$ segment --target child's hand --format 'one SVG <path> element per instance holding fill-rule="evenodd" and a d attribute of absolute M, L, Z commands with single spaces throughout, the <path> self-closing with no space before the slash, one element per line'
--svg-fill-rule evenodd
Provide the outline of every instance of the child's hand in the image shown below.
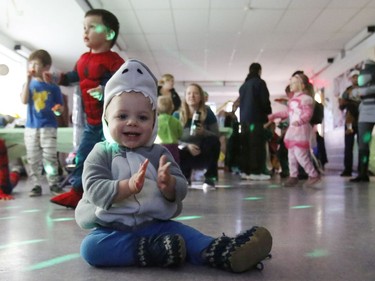
<path fill-rule="evenodd" d="M 138 193 L 142 190 L 144 183 L 145 179 L 145 175 L 149 161 L 147 158 L 141 165 L 137 173 L 132 176 L 129 180 L 129 189 L 133 195 Z"/>
<path fill-rule="evenodd" d="M 60 116 L 61 115 L 62 105 L 60 104 L 56 104 L 56 105 L 51 108 L 51 109 L 54 113 L 56 116 Z"/>
<path fill-rule="evenodd" d="M 42 73 L 43 77 L 43 80 L 47 83 L 52 83 L 53 79 L 53 76 L 51 72 L 46 71 Z"/>
<path fill-rule="evenodd" d="M 100 101 L 102 100 L 104 95 L 103 94 L 103 90 L 102 86 L 99 85 L 98 87 L 90 89 L 87 91 L 92 97 Z"/>
<path fill-rule="evenodd" d="M 167 158 L 164 154 L 160 159 L 159 164 L 158 175 L 157 179 L 158 185 L 160 189 L 164 189 L 164 188 L 168 187 L 169 183 L 171 179 L 170 171 L 169 170 L 170 162 L 167 162 Z"/>
<path fill-rule="evenodd" d="M 170 168 L 169 168 L 171 164 L 170 162 L 167 162 L 167 158 L 164 154 L 160 159 L 157 180 L 158 186 L 161 191 L 165 197 L 169 200 L 173 201 L 175 196 L 175 192 L 174 188 L 175 184 L 175 179 L 170 173 Z"/>

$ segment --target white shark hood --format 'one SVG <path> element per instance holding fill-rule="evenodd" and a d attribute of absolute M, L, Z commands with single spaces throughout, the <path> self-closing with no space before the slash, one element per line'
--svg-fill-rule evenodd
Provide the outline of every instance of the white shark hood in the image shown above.
<path fill-rule="evenodd" d="M 157 79 L 146 65 L 140 61 L 135 59 L 129 59 L 119 68 L 106 84 L 104 91 L 104 100 L 102 121 L 103 127 L 103 132 L 106 140 L 112 143 L 115 142 L 111 136 L 108 127 L 108 125 L 105 119 L 105 115 L 107 106 L 114 96 L 120 95 L 124 93 L 128 93 L 132 91 L 142 93 L 144 96 L 149 98 L 152 105 L 152 108 L 155 112 L 155 120 L 152 135 L 146 146 L 151 146 L 154 142 L 156 138 L 158 125 L 157 124 L 157 115 L 156 111 L 157 105 Z"/>

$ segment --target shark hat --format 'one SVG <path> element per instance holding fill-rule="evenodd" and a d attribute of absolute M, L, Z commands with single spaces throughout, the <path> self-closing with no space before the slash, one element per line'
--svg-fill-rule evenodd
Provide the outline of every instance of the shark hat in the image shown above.
<path fill-rule="evenodd" d="M 103 132 L 106 140 L 113 143 L 114 141 L 110 134 L 107 122 L 105 119 L 106 108 L 113 97 L 123 94 L 132 94 L 129 92 L 135 92 L 142 93 L 144 96 L 149 98 L 152 105 L 152 108 L 155 112 L 155 120 L 152 135 L 146 146 L 151 146 L 154 142 L 157 135 L 157 120 L 156 116 L 157 100 L 157 80 L 148 67 L 141 61 L 134 59 L 129 59 L 119 68 L 106 84 L 104 91 L 104 100 L 102 121 L 103 127 Z"/>

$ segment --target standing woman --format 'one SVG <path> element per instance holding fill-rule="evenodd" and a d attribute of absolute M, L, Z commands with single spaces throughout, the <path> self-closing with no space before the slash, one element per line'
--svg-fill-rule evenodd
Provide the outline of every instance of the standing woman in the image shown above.
<path fill-rule="evenodd" d="M 205 176 L 205 180 L 203 185 L 203 189 L 210 189 L 215 187 L 215 181 L 218 177 L 218 162 L 220 150 L 219 132 L 217 120 L 215 115 L 209 107 L 205 105 L 204 92 L 199 84 L 190 84 L 187 88 L 185 94 L 185 98 L 181 106 L 180 111 L 173 114 L 177 119 L 179 119 L 183 127 L 183 133 L 180 139 L 180 147 L 184 147 L 179 150 L 180 154 L 180 165 L 183 173 L 190 184 L 191 174 L 193 169 L 207 169 Z M 197 112 L 201 113 L 194 132 L 191 132 L 192 116 Z"/>
<path fill-rule="evenodd" d="M 249 68 L 249 72 L 244 82 L 239 90 L 239 98 L 233 103 L 233 113 L 240 107 L 241 139 L 241 157 L 240 161 L 241 179 L 261 180 L 270 180 L 270 175 L 266 174 L 266 139 L 264 125 L 268 120 L 268 116 L 272 111 L 269 96 L 269 92 L 265 81 L 261 78 L 262 68 L 259 63 L 252 63 Z"/>
<path fill-rule="evenodd" d="M 164 74 L 159 82 L 158 91 L 158 96 L 167 96 L 171 98 L 174 106 L 174 111 L 176 111 L 180 109 L 181 104 L 181 100 L 177 92 L 175 91 L 174 86 L 174 79 L 173 75 L 169 74 Z"/>

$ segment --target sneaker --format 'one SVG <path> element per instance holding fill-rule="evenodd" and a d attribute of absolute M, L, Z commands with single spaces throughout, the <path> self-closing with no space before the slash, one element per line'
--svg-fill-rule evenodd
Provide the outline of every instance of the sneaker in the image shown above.
<path fill-rule="evenodd" d="M 50 186 L 50 190 L 53 195 L 57 195 L 61 194 L 65 192 L 59 185 L 55 184 L 54 184 Z"/>
<path fill-rule="evenodd" d="M 216 189 L 215 186 L 214 180 L 213 180 L 210 178 L 206 178 L 202 186 L 203 191 L 207 192 L 207 191 L 211 190 L 215 190 Z"/>
<path fill-rule="evenodd" d="M 37 185 L 29 192 L 29 196 L 32 197 L 37 197 L 42 195 L 42 190 L 41 186 Z"/>
<path fill-rule="evenodd" d="M 181 235 L 177 234 L 165 234 L 167 235 L 162 235 L 147 237 L 143 237 L 139 239 L 137 246 L 136 259 L 136 263 L 140 266 L 144 267 L 149 266 L 172 267 L 181 265 L 185 261 L 186 255 L 186 251 L 185 242 Z"/>
<path fill-rule="evenodd" d="M 63 193 L 51 198 L 50 201 L 50 202 L 58 205 L 68 207 L 66 208 L 71 208 L 75 209 L 78 204 L 78 203 L 82 197 L 83 194 L 84 193 L 76 190 L 77 189 L 71 188 L 70 191 Z"/>
<path fill-rule="evenodd" d="M 319 176 L 315 177 L 309 177 L 305 184 L 303 185 L 306 187 L 311 187 L 315 185 L 316 184 L 321 181 L 321 177 Z"/>
<path fill-rule="evenodd" d="M 294 187 L 298 184 L 299 180 L 298 178 L 294 177 L 289 177 L 282 185 L 285 187 Z"/>
<path fill-rule="evenodd" d="M 262 174 L 250 174 L 249 179 L 252 180 L 259 180 L 257 181 L 270 180 L 271 178 L 271 176 L 270 175 Z"/>
<path fill-rule="evenodd" d="M 266 258 L 269 256 L 272 246 L 272 237 L 270 233 L 266 228 L 254 226 L 254 227 L 241 234 L 240 234 L 233 238 L 228 237 L 224 235 L 224 236 L 214 239 L 212 243 L 207 247 L 205 255 L 207 261 L 211 266 L 234 272 L 243 272 L 256 267 Z"/>
<path fill-rule="evenodd" d="M 240 173 L 240 176 L 242 180 L 249 180 L 250 179 L 250 175 L 249 175 L 245 173 Z"/>
<path fill-rule="evenodd" d="M 358 176 L 355 178 L 350 179 L 350 182 L 369 182 L 370 180 L 369 181 L 369 176 L 365 175 L 367 176 Z"/>
<path fill-rule="evenodd" d="M 348 171 L 345 171 L 345 170 L 339 175 L 342 177 L 351 177 L 352 176 L 352 172 Z"/>

